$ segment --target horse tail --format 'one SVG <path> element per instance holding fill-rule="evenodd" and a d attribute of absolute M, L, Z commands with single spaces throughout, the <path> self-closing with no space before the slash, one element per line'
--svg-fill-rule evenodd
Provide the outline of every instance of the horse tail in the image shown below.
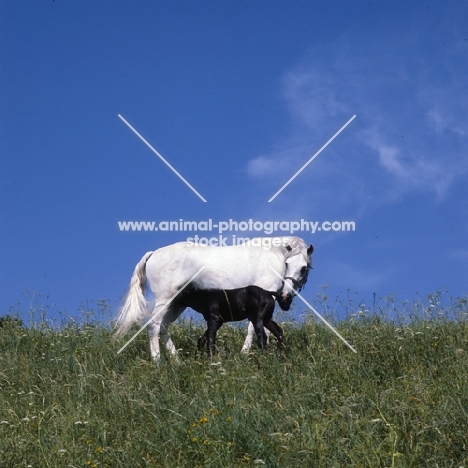
<path fill-rule="evenodd" d="M 116 319 L 117 330 L 115 332 L 115 336 L 119 337 L 128 332 L 132 325 L 136 323 L 145 315 L 147 307 L 147 303 L 144 295 L 146 286 L 146 263 L 154 252 L 152 251 L 146 253 L 135 267 L 130 283 L 129 288 L 122 307 L 120 309 Z"/>

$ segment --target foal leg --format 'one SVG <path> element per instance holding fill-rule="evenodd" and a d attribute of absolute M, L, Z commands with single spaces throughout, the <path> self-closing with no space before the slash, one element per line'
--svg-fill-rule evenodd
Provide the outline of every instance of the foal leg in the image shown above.
<path fill-rule="evenodd" d="M 222 319 L 217 315 L 213 315 L 208 322 L 208 329 L 205 334 L 207 337 L 207 345 L 209 356 L 212 357 L 214 353 L 214 348 L 216 336 L 217 332 L 223 323 Z"/>
<path fill-rule="evenodd" d="M 273 320 L 269 320 L 265 325 L 265 327 L 273 333 L 276 338 L 278 342 L 278 350 L 280 351 L 284 348 L 283 337 L 283 331 L 281 327 L 274 321 Z"/>
<path fill-rule="evenodd" d="M 240 353 L 247 354 L 248 354 L 252 344 L 254 333 L 255 335 L 255 329 L 252 323 L 252 322 L 249 321 L 248 326 L 248 330 L 247 335 Z M 266 335 L 267 345 L 269 341 L 269 339 L 270 331 L 266 329 L 264 331 Z"/>
<path fill-rule="evenodd" d="M 203 335 L 199 338 L 197 344 L 197 348 L 201 351 L 207 343 L 208 342 L 209 343 L 209 336 L 210 328 L 207 328 L 207 329 Z M 217 332 L 224 322 L 220 320 L 218 323 L 216 330 L 214 332 L 214 336 L 212 340 L 212 348 L 214 348 L 214 343 L 216 336 Z M 208 352 L 209 350 L 209 345 L 208 346 Z"/>
<path fill-rule="evenodd" d="M 208 328 L 203 335 L 199 338 L 197 344 L 197 348 L 201 351 L 204 347 L 207 342 L 208 336 Z"/>
<path fill-rule="evenodd" d="M 198 338 L 197 344 L 197 348 L 201 351 L 205 346 L 208 341 L 208 328 L 207 328 L 205 333 L 203 333 L 203 335 Z M 221 327 L 221 325 L 225 322 L 220 321 L 218 324 L 218 328 L 216 330 L 215 336 L 216 338 L 216 334 Z"/>
<path fill-rule="evenodd" d="M 258 339 L 259 347 L 264 349 L 267 345 L 267 336 L 264 330 L 263 322 L 262 318 L 259 317 L 253 321 L 253 326 Z"/>

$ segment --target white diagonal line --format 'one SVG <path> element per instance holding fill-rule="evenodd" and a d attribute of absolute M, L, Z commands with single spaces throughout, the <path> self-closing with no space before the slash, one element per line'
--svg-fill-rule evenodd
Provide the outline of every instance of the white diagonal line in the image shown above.
<path fill-rule="evenodd" d="M 307 302 L 298 291 L 296 291 L 292 286 L 291 288 L 296 294 L 325 324 L 328 328 L 340 338 L 354 353 L 357 353 L 356 349 L 352 346 L 349 343 L 349 342 L 344 339 L 335 328 L 331 325 L 316 311 L 314 307 Z M 284 279 L 277 273 L 277 271 L 270 266 L 270 268 L 280 279 Z"/>
<path fill-rule="evenodd" d="M 178 295 L 183 290 L 200 274 L 202 270 L 206 268 L 206 266 L 202 266 L 177 292 L 173 295 L 159 312 L 160 313 L 165 310 Z M 152 316 L 132 337 L 121 349 L 116 353 L 119 354 L 138 336 L 149 324 L 156 316 Z"/>
<path fill-rule="evenodd" d="M 355 114 L 350 120 L 324 144 L 297 172 L 267 201 L 269 202 L 273 201 L 295 178 L 323 151 L 350 123 L 356 118 Z"/>
<path fill-rule="evenodd" d="M 157 155 L 176 175 L 196 194 L 203 202 L 208 202 L 188 181 L 168 162 L 149 142 L 122 116 L 119 113 L 118 116 L 137 136 Z"/>

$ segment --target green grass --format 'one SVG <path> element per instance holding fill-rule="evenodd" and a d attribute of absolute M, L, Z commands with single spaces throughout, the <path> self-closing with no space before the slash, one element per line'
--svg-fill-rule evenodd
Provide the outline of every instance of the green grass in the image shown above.
<path fill-rule="evenodd" d="M 239 354 L 245 336 L 243 329 L 223 327 L 218 334 L 218 355 L 212 360 L 196 351 L 196 342 L 203 330 L 190 321 L 172 325 L 171 333 L 180 353 L 180 364 L 176 364 L 165 353 L 159 368 L 151 363 L 147 336 L 145 331 L 118 356 L 116 351 L 126 342 L 113 340 L 109 328 L 97 324 L 23 327 L 7 320 L 0 329 L 0 467 L 7 467 L 288 467 L 468 467 L 468 326 L 465 303 L 461 303 L 466 319 L 448 321 L 439 315 L 430 319 L 414 317 L 406 322 L 390 321 L 374 316 L 359 318 L 357 314 L 337 324 L 338 331 L 359 351 L 355 355 L 329 330 L 311 318 L 300 324 L 284 324 L 287 351 L 279 357 L 274 346 L 262 353 L 255 350 L 248 357 Z"/>

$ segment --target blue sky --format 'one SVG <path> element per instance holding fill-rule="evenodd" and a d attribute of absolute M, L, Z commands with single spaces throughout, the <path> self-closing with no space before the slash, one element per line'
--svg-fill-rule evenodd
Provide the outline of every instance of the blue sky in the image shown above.
<path fill-rule="evenodd" d="M 366 302 L 395 293 L 401 301 L 447 289 L 452 297 L 466 295 L 468 285 L 468 45 L 468 6 L 463 2 L 232 1 L 175 2 L 67 1 L 43 2 L 2 1 L 0 5 L 0 119 L 0 238 L 1 242 L 0 315 L 19 303 L 24 314 L 34 293 L 35 301 L 73 316 L 82 304 L 107 299 L 116 307 L 127 287 L 134 266 L 146 251 L 188 238 L 184 232 L 119 232 L 117 221 L 206 220 L 265 220 L 356 221 L 356 231 L 300 233 L 301 237 L 315 245 L 314 264 L 304 295 L 310 301 L 326 286 L 330 297 L 353 295 Z M 208 200 L 204 204 L 118 119 L 120 113 Z M 270 204 L 268 199 L 354 114 L 357 118 Z"/>

